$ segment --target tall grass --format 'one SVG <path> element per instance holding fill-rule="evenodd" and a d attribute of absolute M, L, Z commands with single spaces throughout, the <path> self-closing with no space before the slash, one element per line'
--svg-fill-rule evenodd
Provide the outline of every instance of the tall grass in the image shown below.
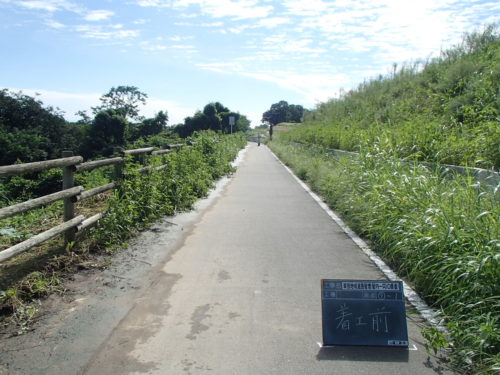
<path fill-rule="evenodd" d="M 498 193 L 484 188 L 469 177 L 457 176 L 452 179 L 441 176 L 420 165 L 409 165 L 394 157 L 392 152 L 387 152 L 376 143 L 362 148 L 359 158 L 335 159 L 306 147 L 298 147 L 274 140 L 270 145 L 282 160 L 293 168 L 299 177 L 305 180 L 338 212 L 343 216 L 352 228 L 371 242 L 376 250 L 401 276 L 409 279 L 429 304 L 442 311 L 453 340 L 452 362 L 466 374 L 493 373 L 500 367 L 500 237 Z M 447 341 L 436 331 L 429 330 L 427 335 L 435 349 Z"/>
<path fill-rule="evenodd" d="M 289 140 L 357 152 L 363 144 L 375 142 L 379 139 L 384 140 L 383 149 L 396 151 L 399 157 L 409 159 L 500 170 L 500 35 L 496 26 L 489 26 L 482 32 L 471 33 L 465 36 L 462 43 L 443 52 L 440 57 L 426 61 L 410 63 L 394 69 L 390 75 L 377 77 L 362 83 L 357 88 L 319 105 L 305 116 L 304 124 L 282 135 Z"/>

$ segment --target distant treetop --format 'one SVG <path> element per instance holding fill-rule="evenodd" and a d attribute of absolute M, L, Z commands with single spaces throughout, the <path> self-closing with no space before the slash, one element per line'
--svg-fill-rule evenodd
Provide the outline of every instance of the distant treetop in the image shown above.
<path fill-rule="evenodd" d="M 262 122 L 267 123 L 274 126 L 275 125 L 284 122 L 302 122 L 302 118 L 304 113 L 304 108 L 300 105 L 289 104 L 285 101 L 281 101 L 271 105 L 270 109 L 263 113 Z"/>

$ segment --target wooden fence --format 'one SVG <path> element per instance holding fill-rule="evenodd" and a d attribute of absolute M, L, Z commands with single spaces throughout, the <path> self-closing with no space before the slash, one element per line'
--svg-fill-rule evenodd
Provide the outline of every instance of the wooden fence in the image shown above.
<path fill-rule="evenodd" d="M 82 215 L 75 216 L 75 203 L 115 188 L 123 177 L 123 166 L 126 155 L 161 155 L 166 154 L 182 147 L 184 144 L 174 144 L 158 150 L 152 147 L 129 150 L 114 149 L 119 156 L 95 161 L 83 162 L 83 156 L 73 156 L 72 151 L 64 151 L 60 159 L 4 166 L 0 166 L 0 177 L 13 176 L 56 168 L 62 168 L 63 172 L 62 190 L 57 192 L 0 209 L 0 219 L 4 219 L 60 200 L 64 200 L 64 214 L 63 223 L 43 232 L 0 252 L 0 262 L 7 260 L 63 233 L 66 243 L 75 241 L 76 234 L 93 225 L 103 216 L 104 212 L 99 213 L 87 218 Z M 75 173 L 91 170 L 112 165 L 114 166 L 114 182 L 109 183 L 89 190 L 84 190 L 83 186 L 75 186 Z M 167 167 L 167 163 L 158 167 L 148 166 L 139 169 L 140 174 L 153 170 L 160 170 Z"/>

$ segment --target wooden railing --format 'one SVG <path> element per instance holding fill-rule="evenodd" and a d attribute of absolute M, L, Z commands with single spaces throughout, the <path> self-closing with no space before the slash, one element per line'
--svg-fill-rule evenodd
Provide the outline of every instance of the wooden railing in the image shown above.
<path fill-rule="evenodd" d="M 63 223 L 43 232 L 0 252 L 0 262 L 7 260 L 63 233 L 66 243 L 75 241 L 76 234 L 93 225 L 103 216 L 104 211 L 87 218 L 82 215 L 75 216 L 75 203 L 116 188 L 123 176 L 123 166 L 126 155 L 142 156 L 147 155 L 163 155 L 183 147 L 183 144 L 174 144 L 158 150 L 152 147 L 128 150 L 115 149 L 115 154 L 122 155 L 97 161 L 83 162 L 83 156 L 73 156 L 72 151 L 65 151 L 60 159 L 4 166 L 0 166 L 0 177 L 13 176 L 56 168 L 62 168 L 63 172 L 62 190 L 57 192 L 0 209 L 0 219 L 4 219 L 60 200 L 64 200 L 64 216 Z M 83 186 L 75 186 L 75 173 L 91 170 L 111 165 L 115 166 L 113 179 L 116 181 L 88 190 L 84 190 Z M 153 170 L 160 170 L 167 167 L 167 163 L 158 167 L 148 166 L 139 169 L 140 174 Z"/>

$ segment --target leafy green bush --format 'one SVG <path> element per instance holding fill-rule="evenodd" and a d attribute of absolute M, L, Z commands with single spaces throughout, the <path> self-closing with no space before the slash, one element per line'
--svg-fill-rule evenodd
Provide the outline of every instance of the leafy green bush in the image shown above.
<path fill-rule="evenodd" d="M 153 170 L 148 173 L 142 174 L 138 172 L 138 165 L 128 161 L 124 172 L 126 176 L 110 201 L 106 214 L 100 222 L 96 235 L 96 241 L 108 247 L 120 244 L 133 233 L 143 228 L 154 219 L 164 215 L 171 215 L 178 211 L 189 210 L 197 199 L 206 195 L 211 187 L 214 180 L 232 171 L 230 162 L 246 142 L 243 135 L 219 136 L 212 132 L 204 132 L 193 135 L 194 147 L 184 147 L 178 151 L 170 154 L 166 157 L 168 166 L 158 171 Z M 160 157 L 149 157 L 152 165 L 162 165 L 165 161 Z"/>

